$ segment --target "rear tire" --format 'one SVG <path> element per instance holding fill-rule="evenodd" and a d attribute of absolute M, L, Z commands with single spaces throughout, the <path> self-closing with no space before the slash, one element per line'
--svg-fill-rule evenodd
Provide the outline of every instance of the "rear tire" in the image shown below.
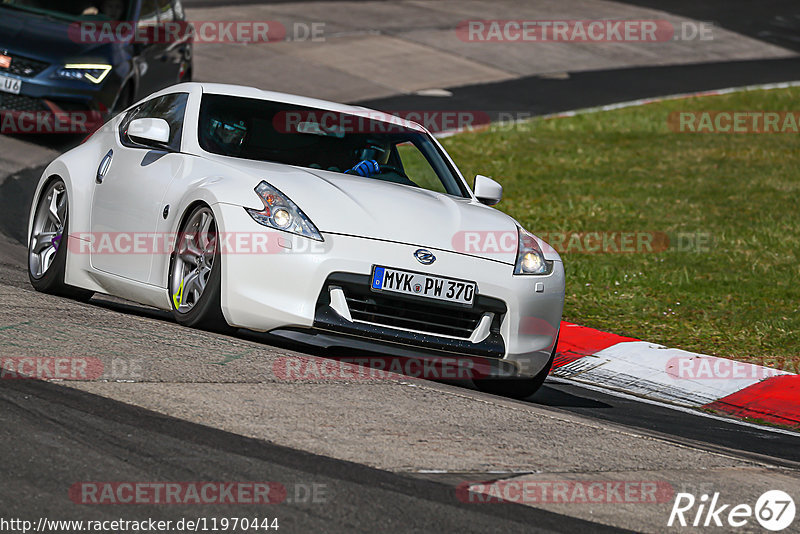
<path fill-rule="evenodd" d="M 170 264 L 169 295 L 172 305 L 172 312 L 175 319 L 180 325 L 227 334 L 235 332 L 236 328 L 229 326 L 221 310 L 221 257 L 217 241 L 217 227 L 211 209 L 205 205 L 200 205 L 191 211 L 179 231 L 176 249 L 173 253 Z"/>
<path fill-rule="evenodd" d="M 45 186 L 37 203 L 31 232 L 28 243 L 28 273 L 31 284 L 37 291 L 84 301 L 88 301 L 94 292 L 70 286 L 65 283 L 65 269 L 69 239 L 68 223 L 69 205 L 65 183 L 60 179 L 54 179 Z"/>
<path fill-rule="evenodd" d="M 475 384 L 478 389 L 483 392 L 518 399 L 524 399 L 530 397 L 539 390 L 546 380 L 555 358 L 558 342 L 558 334 L 555 343 L 551 353 L 551 357 L 543 369 L 535 376 L 531 378 L 515 378 L 474 380 Z"/>

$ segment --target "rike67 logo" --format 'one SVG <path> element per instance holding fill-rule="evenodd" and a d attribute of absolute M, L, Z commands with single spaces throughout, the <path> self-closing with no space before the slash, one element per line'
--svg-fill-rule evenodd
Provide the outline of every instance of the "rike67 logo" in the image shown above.
<path fill-rule="evenodd" d="M 796 512 L 795 503 L 791 496 L 780 490 L 771 490 L 762 494 L 757 500 L 754 507 L 749 504 L 734 505 L 725 503 L 720 499 L 720 493 L 716 492 L 711 496 L 704 494 L 698 499 L 690 493 L 677 493 L 667 526 L 694 527 L 723 527 L 735 529 L 751 525 L 754 518 L 764 529 L 775 532 L 782 531 L 794 523 Z"/>

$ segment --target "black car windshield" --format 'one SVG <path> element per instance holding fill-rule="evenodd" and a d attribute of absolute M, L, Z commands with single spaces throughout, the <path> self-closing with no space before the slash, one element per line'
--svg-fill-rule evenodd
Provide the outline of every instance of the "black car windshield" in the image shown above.
<path fill-rule="evenodd" d="M 129 19 L 131 4 L 130 0 L 0 0 L 0 7 L 11 8 L 47 16 L 51 16 L 69 20 L 79 21 L 108 20 L 117 21 Z"/>
<path fill-rule="evenodd" d="M 355 113 L 324 110 L 271 101 L 222 95 L 205 94 L 202 101 L 198 125 L 200 146 L 207 152 L 227 156 L 344 173 L 417 187 L 461 197 L 469 197 L 455 171 L 428 134 L 392 121 L 378 120 L 374 112 Z"/>

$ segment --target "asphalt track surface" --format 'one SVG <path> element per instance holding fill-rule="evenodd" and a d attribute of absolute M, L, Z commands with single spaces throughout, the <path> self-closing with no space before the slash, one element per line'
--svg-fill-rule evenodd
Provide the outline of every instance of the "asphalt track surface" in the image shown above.
<path fill-rule="evenodd" d="M 99 519 L 121 517 L 172 519 L 201 516 L 250 515 L 278 517 L 287 532 L 327 531 L 332 532 L 366 531 L 391 524 L 391 531 L 463 530 L 467 532 L 501 531 L 505 532 L 530 531 L 532 524 L 543 531 L 572 532 L 589 526 L 576 519 L 556 517 L 553 513 L 512 504 L 479 506 L 458 501 L 452 488 L 466 477 L 464 473 L 396 474 L 267 443 L 184 421 L 52 383 L 1 380 L 0 397 L 3 424 L 0 428 L 0 448 L 5 458 L 0 496 L 0 517 Z M 503 400 L 508 406 L 536 405 L 554 413 L 576 414 L 632 430 L 638 434 L 692 448 L 791 469 L 800 468 L 800 440 L 796 434 L 783 433 L 644 402 L 559 381 L 550 381 L 528 401 Z M 68 499 L 66 489 L 77 481 L 172 480 L 276 480 L 291 488 L 312 482 L 326 486 L 330 500 L 322 503 L 287 503 L 256 508 L 252 515 L 248 508 L 216 506 L 158 507 L 77 506 Z M 119 312 L 129 316 L 140 316 L 172 324 L 168 313 L 102 297 L 89 304 L 100 314 Z M 20 267 L 0 266 L 0 283 L 24 289 L 28 281 Z M 494 400 L 493 396 L 466 389 L 462 393 L 476 399 Z M 261 342 L 275 343 L 259 335 L 240 332 L 241 337 Z M 482 473 L 465 478 L 491 480 L 493 475 Z M 306 351 L 324 357 L 326 351 Z M 591 531 L 607 531 L 591 524 Z"/>
<path fill-rule="evenodd" d="M 3 460 L 0 470 L 0 517 L 106 519 L 128 516 L 168 519 L 233 516 L 277 517 L 284 532 L 462 531 L 467 532 L 610 532 L 619 530 L 534 508 L 511 504 L 480 506 L 463 503 L 454 497 L 452 475 L 418 475 L 398 474 L 296 450 L 191 423 L 51 383 L 0 380 L 0 450 Z M 501 83 L 451 88 L 452 98 L 403 96 L 360 103 L 382 109 L 483 110 L 495 115 L 514 113 L 538 115 L 647 97 L 800 79 L 800 60 L 785 59 L 571 73 L 563 79 L 529 77 Z M 532 403 L 552 411 L 586 416 L 679 444 L 796 469 L 800 466 L 800 440 L 797 435 L 757 428 L 566 383 L 550 381 L 532 399 L 507 403 Z M 281 480 L 289 488 L 310 482 L 326 484 L 329 493 L 324 505 L 292 502 L 243 510 L 241 506 L 136 507 L 135 513 L 123 506 L 87 507 L 70 502 L 64 489 L 78 480 Z M 785 24 L 775 24 L 775 13 L 789 13 L 797 9 L 794 2 L 759 3 L 765 15 L 756 14 L 742 2 L 708 3 L 675 1 L 668 10 L 702 20 L 710 19 L 708 9 L 729 13 L 718 22 L 723 26 L 791 48 L 800 48 L 790 16 Z M 35 167 L 0 183 L 0 231 L 17 241 L 24 241 L 23 227 L 34 183 L 42 169 Z M 168 315 L 123 302 L 95 301 L 92 306 L 170 321 Z M 21 286 L 27 282 L 20 266 L 0 266 L 1 283 Z M 657 0 L 630 0 L 630 4 L 665 9 Z M 228 2 L 191 0 L 187 6 L 221 5 Z M 61 149 L 76 140 L 45 140 Z M 465 394 L 486 399 L 486 394 L 465 390 Z M 241 0 L 229 4 L 262 3 Z"/>
<path fill-rule="evenodd" d="M 458 500 L 451 486 L 443 483 L 405 476 L 281 447 L 160 415 L 115 401 L 47 383 L 32 381 L 5 381 L 0 388 L 0 402 L 4 423 L 0 429 L 0 445 L 4 451 L 3 483 L 0 487 L 0 513 L 3 517 L 96 520 L 131 517 L 131 508 L 124 505 L 89 506 L 72 503 L 64 489 L 76 482 L 72 474 L 79 471 L 87 481 L 129 480 L 216 481 L 225 480 L 280 481 L 287 488 L 287 501 L 280 504 L 254 505 L 183 505 L 159 506 L 137 505 L 134 517 L 176 521 L 182 518 L 217 517 L 279 518 L 280 532 L 376 532 L 377 528 L 401 532 L 577 532 L 584 528 L 596 532 L 619 532 L 615 529 L 515 504 L 474 505 Z M 316 485 L 316 502 L 305 502 L 310 479 Z"/>
<path fill-rule="evenodd" d="M 674 408 L 661 404 L 648 404 L 637 398 L 589 389 L 581 385 L 562 381 L 549 381 L 529 401 L 555 410 L 588 416 L 650 433 L 654 436 L 686 444 L 693 444 L 712 450 L 735 454 L 754 459 L 767 459 L 771 462 L 789 467 L 800 467 L 800 438 L 797 434 L 769 432 L 755 426 L 744 426 L 724 418 L 708 417 L 689 411 L 678 411 Z"/>
<path fill-rule="evenodd" d="M 800 80 L 800 59 L 786 59 L 706 63 L 674 66 L 630 68 L 570 73 L 563 80 L 550 77 L 531 76 L 508 81 L 451 88 L 452 96 L 447 98 L 415 95 L 404 95 L 358 102 L 365 107 L 389 110 L 419 110 L 467 112 L 478 111 L 488 114 L 494 120 L 505 121 L 652 97 L 708 91 L 725 88 L 787 81 Z"/>
<path fill-rule="evenodd" d="M 707 1 L 685 0 L 619 0 L 619 2 L 636 6 L 662 10 L 697 20 L 708 21 L 741 34 L 772 43 L 787 48 L 800 51 L 800 6 L 794 0 L 760 0 L 756 2 L 749 0 L 713 0 Z"/>
<path fill-rule="evenodd" d="M 615 0 L 619 3 L 665 11 L 700 21 L 708 21 L 732 31 L 787 48 L 800 51 L 800 7 L 795 0 L 708 0 L 704 1 L 690 0 Z M 295 2 L 297 0 L 183 0 L 186 7 L 207 7 L 270 4 L 283 4 Z M 311 2 L 328 2 L 333 0 L 305 0 Z M 375 0 L 350 0 L 354 2 L 366 2 Z"/>

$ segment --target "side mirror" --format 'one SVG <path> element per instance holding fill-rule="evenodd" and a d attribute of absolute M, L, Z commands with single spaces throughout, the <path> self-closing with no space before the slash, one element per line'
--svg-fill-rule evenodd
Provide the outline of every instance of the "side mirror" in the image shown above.
<path fill-rule="evenodd" d="M 153 145 L 165 145 L 169 142 L 170 134 L 170 129 L 169 125 L 164 119 L 154 118 L 141 118 L 133 120 L 128 126 L 127 131 L 127 136 L 133 141 L 137 143 L 150 146 Z"/>
<path fill-rule="evenodd" d="M 491 206 L 498 204 L 502 198 L 503 187 L 498 182 L 488 177 L 481 175 L 476 175 L 474 183 L 474 193 L 475 195 L 481 203 Z"/>

